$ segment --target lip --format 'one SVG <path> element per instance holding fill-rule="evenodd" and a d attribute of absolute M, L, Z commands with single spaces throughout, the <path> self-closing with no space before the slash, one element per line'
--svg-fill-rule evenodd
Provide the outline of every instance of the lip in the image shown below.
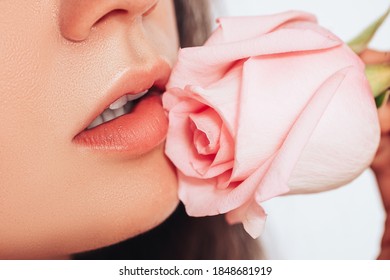
<path fill-rule="evenodd" d="M 73 138 L 73 142 L 77 144 L 93 150 L 115 153 L 119 153 L 129 156 L 139 156 L 152 150 L 161 144 L 166 138 L 168 127 L 168 120 L 162 105 L 161 96 L 169 77 L 171 69 L 165 61 L 162 60 L 157 62 L 151 67 L 146 66 L 142 69 L 125 71 L 118 77 L 102 102 L 98 104 L 93 112 L 83 123 L 83 129 Z M 150 88 L 150 92 L 135 105 L 132 112 L 90 129 L 86 129 L 87 126 L 117 99 L 127 94 L 136 94 Z"/>

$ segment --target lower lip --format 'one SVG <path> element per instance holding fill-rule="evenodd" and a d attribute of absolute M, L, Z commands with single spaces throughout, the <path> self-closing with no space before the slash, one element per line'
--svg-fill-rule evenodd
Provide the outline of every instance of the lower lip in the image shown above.
<path fill-rule="evenodd" d="M 167 136 L 168 121 L 161 103 L 161 96 L 155 95 L 151 95 L 145 97 L 136 105 L 131 113 L 127 114 L 91 129 L 83 131 L 76 136 L 73 141 L 78 144 L 97 150 L 115 152 L 119 152 L 128 156 L 138 156 L 149 152 L 161 144 Z"/>

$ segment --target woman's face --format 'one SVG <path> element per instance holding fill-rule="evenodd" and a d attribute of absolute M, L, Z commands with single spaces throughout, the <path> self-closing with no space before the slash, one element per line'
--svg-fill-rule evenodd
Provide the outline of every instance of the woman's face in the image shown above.
<path fill-rule="evenodd" d="M 110 245 L 143 232 L 159 224 L 173 211 L 177 204 L 175 172 L 163 152 L 163 144 L 168 124 L 160 103 L 160 96 L 176 56 L 178 43 L 173 4 L 171 0 L 1 0 L 0 5 L 0 109 L 1 128 L 0 139 L 0 258 L 40 258 L 57 257 Z M 148 94 L 136 102 L 131 101 L 149 89 Z"/>

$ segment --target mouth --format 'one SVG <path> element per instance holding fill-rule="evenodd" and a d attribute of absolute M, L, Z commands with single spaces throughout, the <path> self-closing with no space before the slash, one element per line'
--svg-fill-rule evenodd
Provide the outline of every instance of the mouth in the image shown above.
<path fill-rule="evenodd" d="M 135 106 L 144 98 L 150 96 L 150 93 L 156 94 L 156 89 L 151 88 L 135 94 L 128 94 L 124 95 L 112 103 L 95 119 L 88 125 L 87 130 L 92 129 L 100 125 L 104 124 L 108 122 L 116 119 L 124 115 L 131 113 Z"/>
<path fill-rule="evenodd" d="M 165 139 L 168 128 L 168 121 L 164 110 L 162 106 L 161 97 L 170 73 L 170 67 L 165 63 L 158 63 L 150 70 L 124 73 L 114 85 L 112 89 L 107 95 L 105 100 L 96 107 L 96 109 L 87 120 L 83 129 L 73 138 L 73 142 L 78 145 L 90 149 L 99 151 L 120 153 L 127 156 L 139 156 L 152 150 L 161 144 Z"/>

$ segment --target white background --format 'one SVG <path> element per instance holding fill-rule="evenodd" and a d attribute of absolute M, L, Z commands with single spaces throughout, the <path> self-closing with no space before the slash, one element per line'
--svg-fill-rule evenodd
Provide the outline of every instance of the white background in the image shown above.
<path fill-rule="evenodd" d="M 269 259 L 375 259 L 379 251 L 381 235 L 383 230 L 384 214 L 376 183 L 371 171 L 367 170 L 351 184 L 336 190 L 314 195 L 294 196 L 276 198 L 264 204 L 268 216 L 265 232 L 261 239 L 266 255 Z M 386 11 L 390 4 L 389 0 L 299 0 L 212 0 L 215 17 L 237 15 L 255 15 L 276 13 L 292 9 L 310 12 L 316 15 L 320 24 L 330 30 L 344 40 L 348 41 Z M 390 50 L 390 17 L 375 37 L 370 46 L 382 50 Z"/>
<path fill-rule="evenodd" d="M 358 263 L 358 269 L 355 261 L 318 261 L 309 263 L 304 261 L 252 261 L 244 260 L 226 261 L 218 260 L 214 261 L 208 260 L 158 260 L 135 260 L 95 261 L 85 260 L 71 261 L 63 260 L 51 261 L 47 260 L 33 261 L 25 261 L 0 261 L 0 279 L 13 280 L 37 279 L 42 280 L 79 280 L 91 279 L 96 280 L 149 280 L 153 279 L 162 280 L 166 279 L 185 280 L 228 280 L 269 279 L 276 280 L 297 279 L 301 280 L 324 279 L 365 279 L 386 280 L 390 279 L 389 261 L 363 261 Z M 237 273 L 227 273 L 214 275 L 214 270 L 235 268 L 235 272 L 240 268 L 241 273 L 246 268 L 247 273 L 250 274 L 250 268 L 255 271 L 256 267 L 272 268 L 271 274 L 263 273 L 248 275 Z M 179 269 L 174 276 L 158 275 L 150 273 L 138 273 L 139 276 L 133 274 L 136 269 L 159 269 L 160 267 L 174 272 L 174 268 Z M 183 275 L 185 269 L 202 269 L 202 273 L 190 276 Z M 119 270 L 126 268 L 134 270 L 126 275 L 120 275 Z"/>

